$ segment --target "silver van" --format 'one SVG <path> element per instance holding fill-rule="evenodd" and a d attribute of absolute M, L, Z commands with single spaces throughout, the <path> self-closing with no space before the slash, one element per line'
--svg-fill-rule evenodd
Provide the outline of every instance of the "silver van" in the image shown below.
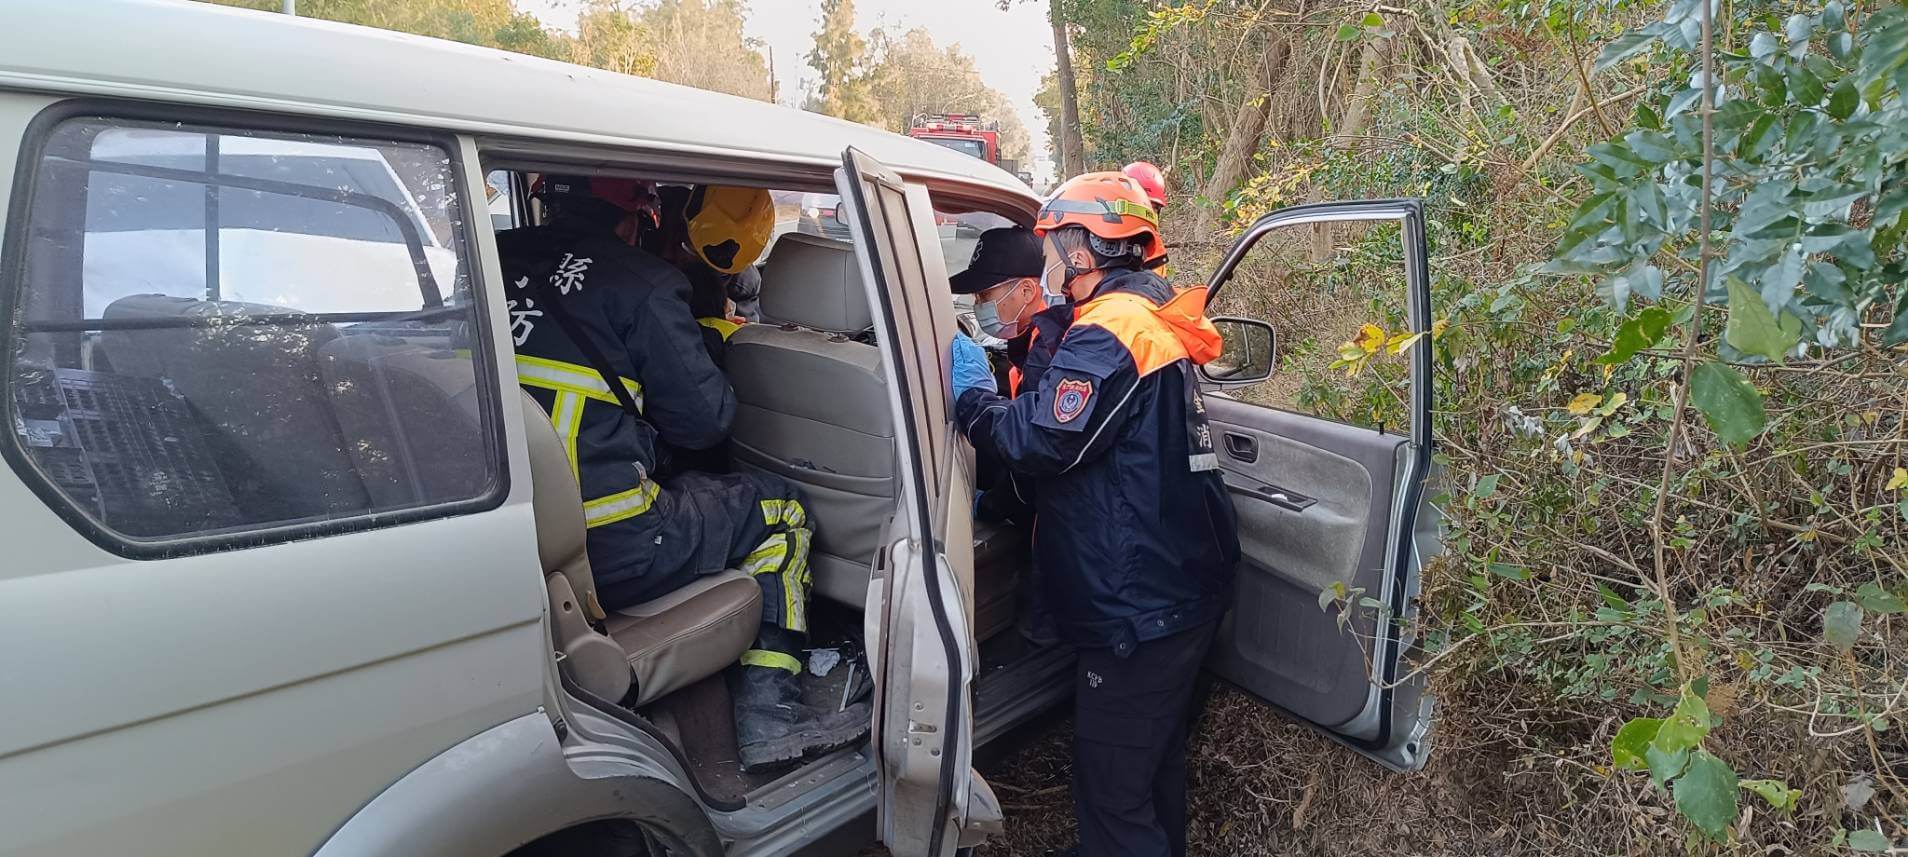
<path fill-rule="evenodd" d="M 1023 534 L 972 519 L 972 452 L 950 425 L 946 354 L 956 323 L 937 223 L 1030 223 L 1039 202 L 1013 175 L 934 145 L 768 104 L 434 40 L 183 2 L 0 0 L 0 408 L 0 855 L 404 855 L 843 854 L 876 837 L 901 857 L 955 854 L 1001 827 L 1001 807 L 971 763 L 977 748 L 1068 701 L 1073 655 L 1015 631 L 1029 570 Z M 732 573 L 625 611 L 601 609 L 584 553 L 582 505 L 550 418 L 518 391 L 512 332 L 537 318 L 501 281 L 493 229 L 537 222 L 525 182 L 554 170 L 839 195 L 841 234 L 783 234 L 762 263 L 761 321 L 735 332 L 727 369 L 741 403 L 732 461 L 794 479 L 814 502 L 817 608 L 834 616 L 834 694 L 873 696 L 872 738 L 774 777 L 739 772 L 722 669 L 738 658 L 759 620 L 758 588 Z M 1428 752 L 1429 701 L 1408 665 L 1418 569 L 1432 548 L 1429 342 L 1410 348 L 1409 426 L 1364 429 L 1215 395 L 1209 401 L 1248 559 L 1210 671 L 1396 769 L 1418 767 Z M 1430 327 L 1422 213 L 1412 200 L 1308 206 L 1271 214 L 1251 228 L 1210 283 L 1221 290 L 1244 253 L 1264 236 L 1341 220 L 1396 224 L 1391 252 L 1413 330 Z M 1214 389 L 1266 377 L 1275 354 L 1269 326 L 1233 318 Z M 1350 591 L 1383 608 L 1345 620 L 1320 610 L 1321 593 Z"/>

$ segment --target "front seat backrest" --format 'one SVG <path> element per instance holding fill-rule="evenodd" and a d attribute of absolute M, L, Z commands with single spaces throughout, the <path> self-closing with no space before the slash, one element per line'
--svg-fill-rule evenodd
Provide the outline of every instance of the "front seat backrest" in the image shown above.
<path fill-rule="evenodd" d="M 602 620 L 606 615 L 597 600 L 592 573 L 586 551 L 586 526 L 580 490 L 560 438 L 545 411 L 526 393 L 521 393 L 533 488 L 533 502 L 540 564 L 546 573 L 562 574 L 583 605 L 589 620 Z"/>
<path fill-rule="evenodd" d="M 789 233 L 778 240 L 763 267 L 760 312 L 765 324 L 789 324 L 816 331 L 856 336 L 872 328 L 872 317 L 851 243 L 797 233 Z"/>
<path fill-rule="evenodd" d="M 803 490 L 814 531 L 811 560 L 817 592 L 839 602 L 861 606 L 884 522 L 892 515 L 895 493 L 895 437 L 880 349 L 854 338 L 865 334 L 873 323 L 858 265 L 850 243 L 792 233 L 779 238 L 764 267 L 761 300 L 762 324 L 745 325 L 728 340 L 727 369 L 739 403 L 731 442 L 737 468 L 770 473 L 791 480 Z"/>
<path fill-rule="evenodd" d="M 632 677 L 626 651 L 589 624 L 606 616 L 598 602 L 586 550 L 586 527 L 580 492 L 562 443 L 548 415 L 530 395 L 520 393 L 533 490 L 533 506 L 540 566 L 545 576 L 555 647 L 565 656 L 561 664 L 574 681 L 598 697 L 619 702 L 628 692 Z"/>

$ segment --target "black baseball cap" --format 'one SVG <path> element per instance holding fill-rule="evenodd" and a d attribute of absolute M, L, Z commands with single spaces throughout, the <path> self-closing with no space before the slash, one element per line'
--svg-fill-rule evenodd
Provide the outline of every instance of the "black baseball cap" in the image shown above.
<path fill-rule="evenodd" d="M 992 228 L 979 236 L 969 267 L 949 278 L 953 294 L 977 294 L 1010 279 L 1040 277 L 1044 266 L 1044 255 L 1040 242 L 1031 229 L 1017 226 Z"/>

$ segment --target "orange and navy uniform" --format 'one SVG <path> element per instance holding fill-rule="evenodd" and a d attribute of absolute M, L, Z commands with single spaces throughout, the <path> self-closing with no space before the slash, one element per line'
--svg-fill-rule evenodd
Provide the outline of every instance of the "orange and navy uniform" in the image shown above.
<path fill-rule="evenodd" d="M 1008 380 L 1008 398 L 1017 396 L 1022 389 L 1031 389 L 1038 386 L 1040 376 L 1044 373 L 1067 329 L 1074 322 L 1076 306 L 1069 303 L 1046 308 L 1034 314 L 1028 332 L 1008 342 L 1007 355 L 1009 363 Z"/>
<path fill-rule="evenodd" d="M 1027 331 L 1007 341 L 1006 395 L 1008 399 L 1036 389 L 1067 329 L 1073 323 L 1075 307 L 1070 303 L 1049 307 L 1034 314 Z M 1030 529 L 1033 519 L 1032 499 L 1034 490 L 1031 478 L 1018 476 L 995 457 L 990 447 L 977 444 L 976 473 L 983 492 L 976 505 L 976 518 L 1018 522 Z"/>
<path fill-rule="evenodd" d="M 1193 367 L 1219 355 L 1220 337 L 1204 315 L 1205 289 L 1177 290 L 1149 271 L 1110 272 L 1091 298 L 1079 305 L 1044 370 L 1025 378 L 1020 394 L 1011 400 L 983 390 L 964 390 L 956 406 L 962 433 L 1024 479 L 1032 478 L 1038 527 L 1035 544 L 1043 597 L 1063 638 L 1080 646 L 1107 646 L 1123 656 L 1139 643 L 1219 619 L 1225 609 L 1239 551 L 1233 510 L 1221 477 Z"/>

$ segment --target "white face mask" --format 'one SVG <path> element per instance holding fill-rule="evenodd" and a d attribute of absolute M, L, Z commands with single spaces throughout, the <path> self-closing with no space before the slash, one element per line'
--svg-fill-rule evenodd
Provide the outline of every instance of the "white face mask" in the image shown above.
<path fill-rule="evenodd" d="M 1067 302 L 1065 267 L 1063 262 L 1057 262 L 1042 270 L 1039 285 L 1042 299 L 1046 306 L 1050 307 L 1059 305 Z M 1054 270 L 1060 270 L 1062 274 L 1058 278 L 1054 277 Z"/>

